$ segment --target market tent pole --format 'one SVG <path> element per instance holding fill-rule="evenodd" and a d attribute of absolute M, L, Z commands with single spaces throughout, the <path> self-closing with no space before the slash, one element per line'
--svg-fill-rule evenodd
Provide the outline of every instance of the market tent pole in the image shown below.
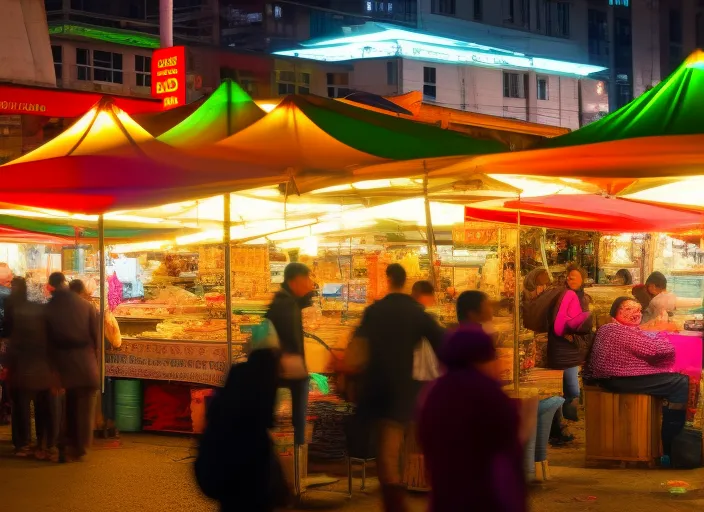
<path fill-rule="evenodd" d="M 520 328 L 521 324 L 520 313 L 520 283 L 521 278 L 520 245 L 521 239 L 520 235 L 521 229 L 520 204 L 520 194 L 518 200 L 519 206 L 517 210 L 517 226 L 516 243 L 515 264 L 514 309 L 514 357 L 513 366 L 514 390 L 517 397 L 519 392 L 520 364 L 519 346 L 520 344 Z"/>
<path fill-rule="evenodd" d="M 98 250 L 100 261 L 99 266 L 100 288 L 100 306 L 99 329 L 99 345 L 101 348 L 101 366 L 100 370 L 101 374 L 101 393 L 105 394 L 105 379 L 106 375 L 105 362 L 105 331 L 104 327 L 105 323 L 106 291 L 106 266 L 104 228 L 104 216 L 101 214 L 98 218 Z"/>
<path fill-rule="evenodd" d="M 224 200 L 223 240 L 225 245 L 224 255 L 225 279 L 225 293 L 226 323 L 227 354 L 228 370 L 232 365 L 232 314 L 231 265 L 231 197 L 229 192 L 223 196 Z"/>
<path fill-rule="evenodd" d="M 426 171 L 423 184 L 424 199 L 425 205 L 426 227 L 426 236 L 428 255 L 430 267 L 429 268 L 429 280 L 437 292 L 436 279 L 434 268 L 434 264 L 435 260 L 434 255 L 434 247 L 435 243 L 434 232 L 432 223 L 430 203 L 428 192 L 428 176 Z"/>

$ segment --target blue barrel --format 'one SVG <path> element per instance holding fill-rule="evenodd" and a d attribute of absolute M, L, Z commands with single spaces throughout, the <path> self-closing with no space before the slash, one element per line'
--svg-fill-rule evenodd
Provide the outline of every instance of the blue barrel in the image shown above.
<path fill-rule="evenodd" d="M 125 432 L 137 432 L 142 430 L 142 404 L 143 400 L 142 391 L 142 384 L 141 380 L 127 379 L 117 379 L 115 382 L 115 423 L 117 430 Z"/>

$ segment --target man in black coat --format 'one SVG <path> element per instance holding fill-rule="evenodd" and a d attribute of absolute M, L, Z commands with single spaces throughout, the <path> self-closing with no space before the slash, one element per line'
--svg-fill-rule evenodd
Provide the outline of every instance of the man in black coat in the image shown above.
<path fill-rule="evenodd" d="M 369 356 L 363 382 L 359 406 L 359 415 L 378 426 L 378 451 L 377 464 L 386 512 L 405 510 L 404 491 L 401 486 L 400 459 L 407 427 L 412 418 L 416 404 L 416 389 L 413 379 L 414 352 L 423 338 L 427 339 L 437 354 L 445 332 L 415 299 L 403 292 L 406 281 L 406 272 L 399 264 L 391 264 L 386 270 L 389 294 L 366 309 L 356 335 L 367 340 Z"/>
<path fill-rule="evenodd" d="M 296 359 L 300 360 L 301 375 L 281 379 L 281 387 L 290 388 L 292 400 L 292 421 L 294 428 L 294 456 L 296 468 L 298 468 L 299 451 L 301 446 L 306 444 L 305 433 L 307 413 L 309 386 L 309 380 L 305 366 L 305 358 L 302 310 L 311 305 L 311 295 L 313 291 L 313 282 L 310 276 L 310 269 L 302 263 L 289 263 L 284 271 L 284 283 L 276 294 L 265 316 L 274 326 L 278 335 L 283 360 L 291 361 Z M 296 485 L 296 492 L 301 491 L 298 487 L 300 483 L 297 478 Z"/>
<path fill-rule="evenodd" d="M 65 277 L 62 273 L 57 272 L 50 275 L 49 284 L 52 289 L 52 297 L 46 307 L 47 333 L 50 351 L 59 374 L 62 386 L 66 393 L 65 415 L 66 419 L 65 428 L 66 460 L 81 460 L 92 442 L 96 393 L 100 386 L 100 378 L 98 364 L 98 355 L 100 351 L 100 332 L 98 314 L 92 304 L 69 290 Z"/>

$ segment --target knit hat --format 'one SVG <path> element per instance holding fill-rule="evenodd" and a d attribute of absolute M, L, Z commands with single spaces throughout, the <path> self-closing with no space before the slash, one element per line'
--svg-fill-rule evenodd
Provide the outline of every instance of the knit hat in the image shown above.
<path fill-rule="evenodd" d="M 463 326 L 458 329 L 449 335 L 440 352 L 440 359 L 442 363 L 450 369 L 457 368 L 465 368 L 471 364 L 487 362 L 496 358 L 496 351 L 491 337 L 484 332 L 479 326 Z"/>
<path fill-rule="evenodd" d="M 610 310 L 610 317 L 615 318 L 622 304 L 627 301 L 637 301 L 633 297 L 623 296 L 617 298 L 613 303 Z"/>

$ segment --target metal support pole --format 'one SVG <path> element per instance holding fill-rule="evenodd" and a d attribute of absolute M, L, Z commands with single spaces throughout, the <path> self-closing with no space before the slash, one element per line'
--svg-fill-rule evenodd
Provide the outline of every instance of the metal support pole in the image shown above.
<path fill-rule="evenodd" d="M 519 197 L 519 205 L 517 213 L 517 232 L 516 236 L 515 269 L 514 312 L 514 366 L 513 371 L 514 385 L 514 389 L 517 398 L 519 393 L 520 363 L 520 330 L 521 326 L 520 311 L 520 290 L 521 268 L 520 254 L 521 244 L 521 229 L 520 206 L 520 195 Z"/>
<path fill-rule="evenodd" d="M 223 238 L 225 250 L 224 248 L 225 296 L 226 320 L 227 357 L 228 369 L 232 366 L 232 297 L 231 282 L 232 278 L 231 271 L 231 198 L 229 192 L 223 196 L 224 200 Z"/>
<path fill-rule="evenodd" d="M 426 236 L 428 255 L 430 264 L 429 273 L 429 282 L 437 289 L 436 279 L 434 265 L 435 260 L 434 253 L 435 240 L 431 214 L 430 202 L 428 194 L 428 178 L 427 173 L 425 174 L 423 185 L 425 207 L 426 225 Z"/>
<path fill-rule="evenodd" d="M 99 345 L 101 348 L 100 366 L 101 384 L 101 393 L 105 393 L 105 379 L 106 375 L 105 364 L 105 331 L 104 327 L 105 323 L 106 303 L 106 262 L 104 232 L 104 218 L 102 214 L 98 217 L 98 240 L 100 291 L 99 340 Z"/>
<path fill-rule="evenodd" d="M 163 48 L 173 47 L 173 0 L 160 0 L 159 3 L 160 8 L 159 13 L 160 42 L 160 46 Z"/>

